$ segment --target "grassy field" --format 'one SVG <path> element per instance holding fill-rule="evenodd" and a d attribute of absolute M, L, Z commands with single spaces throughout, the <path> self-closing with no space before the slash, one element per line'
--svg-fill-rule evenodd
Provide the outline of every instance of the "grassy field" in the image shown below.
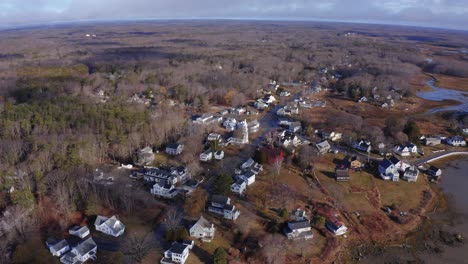
<path fill-rule="evenodd" d="M 418 207 L 419 204 L 422 197 L 422 192 L 428 188 L 426 181 L 423 179 L 424 175 L 420 175 L 416 183 L 411 183 L 401 180 L 398 182 L 385 181 L 381 181 L 377 180 L 376 183 L 381 195 L 381 200 L 383 205 L 390 205 L 395 204 L 399 206 L 401 210 L 406 211 Z"/>

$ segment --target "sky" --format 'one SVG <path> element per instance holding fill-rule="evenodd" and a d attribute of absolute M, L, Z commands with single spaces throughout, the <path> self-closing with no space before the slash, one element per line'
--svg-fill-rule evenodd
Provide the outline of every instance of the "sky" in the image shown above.
<path fill-rule="evenodd" d="M 324 0 L 320 1 L 316 0 L 0 0 L 0 27 L 14 27 L 39 24 L 97 20 L 107 21 L 114 20 L 155 19 L 238 19 L 337 21 L 367 23 L 410 25 L 468 30 L 468 0 Z"/>

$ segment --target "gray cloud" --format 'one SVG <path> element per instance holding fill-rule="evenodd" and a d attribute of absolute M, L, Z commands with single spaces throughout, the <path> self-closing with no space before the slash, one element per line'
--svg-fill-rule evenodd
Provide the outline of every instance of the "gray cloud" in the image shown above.
<path fill-rule="evenodd" d="M 468 25 L 468 1 L 464 0 L 359 0 L 329 0 L 325 1 L 299 0 L 198 0 L 21 0 L 0 0 L 0 25 L 7 26 L 16 26 L 43 23 L 91 20 L 145 19 L 150 18 L 158 19 L 177 18 L 224 18 L 290 20 L 326 20 L 379 23 L 418 25 L 463 29 Z"/>

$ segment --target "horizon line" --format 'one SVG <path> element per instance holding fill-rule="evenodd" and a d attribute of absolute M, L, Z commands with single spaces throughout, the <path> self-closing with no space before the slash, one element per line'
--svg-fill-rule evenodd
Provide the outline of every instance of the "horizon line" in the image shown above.
<path fill-rule="evenodd" d="M 227 18 L 219 17 L 208 18 L 198 17 L 184 18 L 170 17 L 168 18 L 139 18 L 117 19 L 85 19 L 65 21 L 52 21 L 18 25 L 6 26 L 0 26 L 0 32 L 5 31 L 37 28 L 55 26 L 64 26 L 77 24 L 104 23 L 116 23 L 146 22 L 169 21 L 191 21 L 195 20 L 200 21 L 240 21 L 273 22 L 297 22 L 320 23 L 332 23 L 353 24 L 364 25 L 385 26 L 408 27 L 429 29 L 436 30 L 446 30 L 464 32 L 468 32 L 468 29 L 460 28 L 453 28 L 436 25 L 426 25 L 406 23 L 390 23 L 383 21 L 348 20 L 320 19 L 294 18 Z"/>

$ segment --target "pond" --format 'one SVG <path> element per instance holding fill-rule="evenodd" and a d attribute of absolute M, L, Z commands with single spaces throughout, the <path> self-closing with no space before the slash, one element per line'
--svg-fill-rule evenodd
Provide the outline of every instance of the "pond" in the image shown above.
<path fill-rule="evenodd" d="M 431 87 L 433 91 L 426 91 L 418 92 L 417 96 L 423 99 L 434 101 L 454 100 L 459 102 L 461 104 L 444 107 L 438 108 L 434 108 L 428 111 L 428 113 L 434 113 L 446 111 L 454 111 L 466 113 L 468 112 L 468 92 L 466 92 L 439 87 L 436 85 L 434 80 L 428 80 L 427 85 Z"/>

